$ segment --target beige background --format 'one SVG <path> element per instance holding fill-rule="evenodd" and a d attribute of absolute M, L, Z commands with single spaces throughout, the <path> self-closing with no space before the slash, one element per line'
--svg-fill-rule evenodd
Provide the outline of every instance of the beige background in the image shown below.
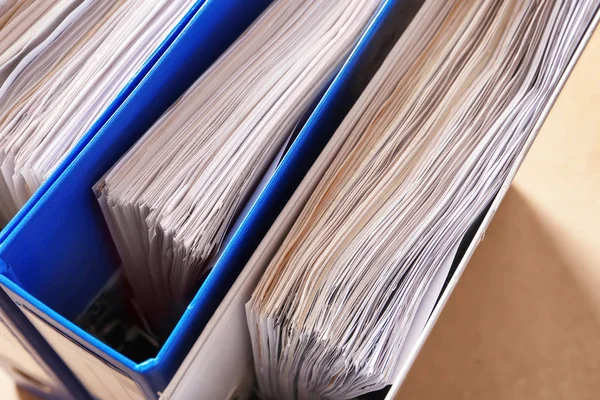
<path fill-rule="evenodd" d="M 416 362 L 401 391 L 399 399 L 484 399 L 491 400 L 600 399 L 600 29 L 593 38 L 567 84 L 479 247 Z M 0 373 L 0 399 L 12 399 L 15 395 L 14 386 Z"/>

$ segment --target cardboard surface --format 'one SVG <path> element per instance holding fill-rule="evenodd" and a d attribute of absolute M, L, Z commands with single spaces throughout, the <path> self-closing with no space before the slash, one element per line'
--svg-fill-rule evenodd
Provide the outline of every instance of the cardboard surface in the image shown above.
<path fill-rule="evenodd" d="M 559 97 L 487 232 L 423 348 L 399 393 L 398 399 L 553 399 L 596 399 L 600 390 L 600 264 L 600 88 L 600 30 L 597 30 Z"/>

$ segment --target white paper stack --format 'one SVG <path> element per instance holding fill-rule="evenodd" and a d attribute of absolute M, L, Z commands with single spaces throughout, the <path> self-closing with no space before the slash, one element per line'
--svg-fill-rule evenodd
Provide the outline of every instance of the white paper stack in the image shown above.
<path fill-rule="evenodd" d="M 548 101 L 598 7 L 599 0 L 531 1 L 516 0 L 452 1 L 427 1 L 332 139 L 344 143 L 266 271 L 246 307 L 260 394 L 265 399 L 352 398 L 391 384 L 397 369 L 399 356 L 415 313 L 436 271 L 454 251 L 465 232 L 498 191 Z"/>
<path fill-rule="evenodd" d="M 166 37 L 195 1 L 191 0 L 78 0 L 64 0 L 56 1 L 27 0 L 14 2 L 12 7 L 1 7 L 0 24 L 5 24 L 0 32 L 0 102 L 0 214 L 4 224 L 11 218 L 50 174 L 71 148 L 140 68 L 150 55 Z"/>
<path fill-rule="evenodd" d="M 104 212 L 121 257 L 125 274 L 133 289 L 136 302 L 156 330 L 165 330 L 175 322 L 209 268 L 231 225 L 300 118 L 341 65 L 381 4 L 381 0 L 280 0 L 274 2 L 226 53 L 196 82 L 107 175 L 99 185 Z"/>
<path fill-rule="evenodd" d="M 84 0 L 25 0 L 19 1 L 13 0 L 0 3 L 0 84 L 4 82 L 9 75 L 22 59 L 52 33 L 77 6 L 81 5 Z"/>

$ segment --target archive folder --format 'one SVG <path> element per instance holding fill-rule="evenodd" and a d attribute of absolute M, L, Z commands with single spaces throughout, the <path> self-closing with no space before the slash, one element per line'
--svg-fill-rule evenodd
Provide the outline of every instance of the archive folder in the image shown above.
<path fill-rule="evenodd" d="M 119 291 L 121 285 L 117 271 L 119 261 L 92 188 L 106 172 L 156 120 L 266 7 L 270 1 L 207 0 L 148 72 L 106 119 L 96 124 L 94 132 L 89 132 L 77 150 L 12 223 L 0 247 L 0 283 L 31 322 L 92 394 L 99 398 L 132 398 L 157 397 L 162 392 L 234 280 L 329 138 L 366 85 L 405 25 L 394 20 L 418 1 L 383 1 L 349 57 L 324 90 L 321 100 L 309 109 L 298 124 L 298 133 L 275 170 L 276 178 L 269 180 L 219 256 L 207 277 L 164 344 L 158 345 L 153 356 L 124 356 L 131 353 L 118 343 L 112 347 L 90 334 L 72 321 L 94 330 L 111 300 L 110 290 Z M 152 347 L 152 340 L 140 334 L 141 341 Z"/>
<path fill-rule="evenodd" d="M 230 385 L 221 389 L 224 394 L 237 389 L 238 398 L 250 396 L 253 389 L 254 376 L 250 335 L 248 331 L 245 307 L 264 271 L 277 252 L 298 216 L 339 150 L 344 138 L 336 133 L 288 203 L 213 316 L 164 394 L 165 399 L 193 399 L 204 393 L 205 382 L 200 377 L 209 373 L 211 380 L 223 379 Z M 574 65 L 597 25 L 600 15 L 597 7 L 589 7 L 587 13 L 580 12 L 579 24 L 569 25 L 577 30 L 577 39 L 569 43 L 569 52 L 544 101 L 535 117 L 530 120 L 532 129 L 527 131 L 526 140 L 516 153 L 514 161 L 507 170 L 506 178 L 502 180 L 498 190 L 493 192 L 493 198 L 463 237 L 453 258 L 436 273 L 433 281 L 436 288 L 433 293 L 427 292 L 424 298 L 430 298 L 424 308 L 419 307 L 416 318 L 410 326 L 405 344 L 398 357 L 398 367 L 394 370 L 391 387 L 365 396 L 369 398 L 379 398 L 394 399 L 414 360 L 432 328 L 499 205 L 527 152 Z M 284 333 L 271 335 L 269 342 L 265 339 L 257 345 L 260 349 L 287 351 L 295 349 L 304 352 L 308 346 L 286 346 L 285 341 L 296 327 L 292 327 Z M 329 356 L 322 370 L 327 373 L 327 367 L 331 367 L 344 348 L 340 346 L 336 351 L 322 352 Z M 322 374 L 315 374 L 316 366 L 311 377 L 311 372 L 289 376 L 293 390 L 298 390 L 294 379 L 310 377 L 316 380 L 322 378 Z M 268 323 L 272 329 L 284 326 L 285 319 L 270 313 Z M 271 378 L 306 361 L 288 362 L 278 370 L 272 370 Z M 322 343 L 318 335 L 310 336 L 306 333 L 305 338 L 312 339 L 311 344 Z M 266 359 L 271 362 L 280 361 L 284 358 L 276 356 Z M 337 376 L 323 380 L 324 384 L 330 384 Z M 325 202 L 313 203 L 325 208 L 329 205 Z M 299 398 L 314 398 L 305 392 Z M 267 369 L 260 369 L 259 373 L 266 374 Z M 349 366 L 338 362 L 336 366 Z M 258 362 L 256 368 L 261 368 Z"/>
<path fill-rule="evenodd" d="M 0 8 L 0 51 L 1 59 L 0 78 L 2 97 L 2 151 L 3 199 L 7 199 L 6 182 L 15 178 L 21 181 L 21 199 L 17 202 L 24 202 L 31 196 L 31 200 L 17 213 L 20 204 L 9 206 L 3 202 L 0 242 L 5 239 L 42 194 L 91 137 L 123 102 L 199 10 L 204 1 L 188 0 L 181 2 L 145 2 L 141 8 L 131 8 L 137 2 L 114 0 L 107 1 L 69 0 L 54 1 L 38 0 L 4 2 Z M 48 121 L 40 105 L 49 106 L 51 110 L 68 110 L 56 113 L 61 121 L 67 121 L 76 103 L 89 101 L 86 90 L 68 92 L 77 98 L 66 102 L 53 96 L 45 96 L 51 91 L 54 95 L 69 84 L 71 79 L 77 76 L 84 66 L 88 66 L 89 79 L 82 80 L 85 89 L 94 90 L 100 88 L 83 113 L 83 119 L 74 125 L 82 134 L 88 132 L 80 139 L 74 134 L 61 146 L 36 146 L 35 141 L 27 148 L 31 151 L 21 151 L 25 135 L 13 128 L 20 124 L 28 124 L 27 135 L 39 128 L 43 131 Z M 38 182 L 22 185 L 21 171 L 12 171 L 17 153 L 31 160 L 42 160 L 39 150 L 52 150 L 56 157 Z M 37 334 L 30 325 L 18 321 L 18 313 L 12 312 L 0 317 L 4 326 L 11 329 L 22 343 L 33 343 L 24 349 L 33 349 L 32 355 L 53 354 L 44 340 L 34 340 Z M 48 366 L 66 386 L 78 380 L 67 376 L 70 372 L 57 357 L 48 357 Z M 128 41 L 119 42 L 105 40 L 118 27 L 126 30 Z M 85 49 L 90 53 L 102 47 L 105 52 L 94 57 L 82 57 L 78 50 Z M 0 353 L 9 369 L 17 369 L 17 365 L 8 365 L 8 346 L 0 348 Z M 58 137 L 65 138 L 72 133 L 70 129 L 58 129 Z M 109 85 L 99 85 L 104 76 L 111 76 Z M 141 16 L 146 20 L 137 19 L 138 25 L 128 23 L 132 17 Z M 101 59 L 102 71 L 93 70 L 93 66 L 98 64 Z M 36 95 L 41 102 L 33 104 L 29 101 Z M 75 63 L 69 63 L 69 57 L 79 55 Z M 42 180 L 47 180 L 44 187 L 36 191 Z M 119 18 L 130 17 L 119 26 Z M 34 139 L 45 140 L 49 138 L 42 135 Z M 10 275 L 10 271 L 0 267 L 2 272 Z M 154 22 L 154 29 L 144 29 Z M 56 120 L 49 123 L 56 130 Z M 50 85 L 43 90 L 35 90 L 45 85 Z M 11 129 L 16 134 L 11 141 Z M 136 34 L 135 29 L 144 30 Z M 112 63 L 119 63 L 115 69 Z"/>
<path fill-rule="evenodd" d="M 108 282 L 116 268 L 118 261 L 92 190 L 93 185 L 183 92 L 246 28 L 264 9 L 270 1 L 262 0 L 250 2 L 236 0 L 197 0 L 165 39 L 78 142 L 49 177 L 0 234 L 0 245 L 6 252 L 0 263 L 1 286 L 22 310 L 13 317 L 24 322 L 14 325 L 23 330 L 18 333 L 26 338 L 35 336 L 34 325 L 92 396 L 99 398 L 132 398 L 155 397 L 158 390 L 166 385 L 170 371 L 175 369 L 177 353 L 165 350 L 166 361 L 131 362 L 101 343 L 72 323 Z M 41 341 L 35 344 L 38 353 L 51 350 Z M 17 249 L 32 244 L 36 249 Z M 34 326 L 26 324 L 24 318 L 29 319 Z M 88 323 L 93 324 L 94 313 Z M 61 364 L 50 367 L 60 368 Z"/>

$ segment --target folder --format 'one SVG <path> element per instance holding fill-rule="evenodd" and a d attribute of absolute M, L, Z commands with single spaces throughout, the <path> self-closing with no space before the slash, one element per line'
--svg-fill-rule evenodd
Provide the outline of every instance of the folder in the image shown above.
<path fill-rule="evenodd" d="M 0 288 L 0 340 L 2 352 L 0 356 L 0 369 L 4 369 L 13 379 L 17 386 L 26 390 L 39 397 L 68 398 L 84 399 L 89 398 L 89 394 L 81 384 L 71 373 L 54 351 L 51 350 L 43 338 L 31 325 L 27 320 L 21 318 L 21 312 L 4 291 Z M 28 332 L 28 337 L 23 336 L 22 332 Z"/>
<path fill-rule="evenodd" d="M 139 82 L 105 118 L 98 122 L 61 168 L 11 224 L 0 245 L 0 284 L 22 311 L 20 318 L 27 318 L 48 342 L 92 395 L 99 398 L 150 398 L 159 396 L 261 239 L 335 129 L 367 83 L 408 21 L 401 17 L 419 2 L 386 0 L 344 65 L 323 94 L 322 100 L 307 112 L 307 120 L 277 167 L 273 178 L 265 186 L 178 323 L 156 356 L 142 361 L 134 361 L 96 338 L 72 322 L 114 278 L 118 265 L 118 259 L 92 188 L 102 175 L 119 159 L 168 107 L 227 47 L 267 5 L 270 1 L 207 0 Z"/>
<path fill-rule="evenodd" d="M 80 383 L 29 322 L 22 318 L 22 314 L 13 308 L 15 303 L 3 301 L 0 319 L 7 345 L 0 347 L 0 361 L 9 370 L 19 383 L 33 389 L 39 386 L 49 390 L 52 395 L 56 394 L 61 397 L 87 398 L 89 395 Z M 54 42 L 68 24 L 78 17 L 91 2 L 72 1 L 59 4 L 55 2 L 47 2 L 40 8 L 33 2 L 12 2 L 3 5 L 2 14 L 3 25 L 11 17 L 11 24 L 4 33 L 12 36 L 13 42 L 7 41 L 12 46 L 4 55 L 7 61 L 3 66 L 3 83 L 5 78 L 14 79 L 17 73 L 27 66 L 43 47 Z M 173 21 L 173 26 L 160 45 L 149 49 L 150 57 L 140 60 L 141 66 L 123 87 L 116 87 L 120 91 L 96 122 L 88 134 L 65 158 L 54 174 L 46 183 L 0 233 L 0 243 L 5 239 L 51 183 L 77 154 L 82 147 L 122 103 L 188 24 L 205 2 L 197 0 L 181 11 L 182 18 Z M 32 27 L 22 18 L 25 13 L 14 18 L 14 11 L 19 7 L 34 11 L 32 15 L 26 15 L 28 19 L 33 19 L 36 25 Z M 33 367 L 36 371 L 31 372 L 30 358 L 38 361 L 43 369 Z M 14 25 L 18 25 L 19 36 L 15 36 Z M 10 275 L 10 271 L 0 267 L 1 272 Z M 25 369 L 17 360 L 25 361 Z M 16 357 L 14 351 L 21 356 Z"/>
<path fill-rule="evenodd" d="M 247 325 L 245 307 L 259 279 L 285 237 L 318 182 L 335 155 L 338 144 L 334 137 L 328 144 L 276 220 L 218 308 L 162 396 L 163 399 L 193 399 L 205 394 L 210 381 L 220 381 L 219 394 L 208 398 L 223 398 L 222 394 L 235 393 L 236 398 L 249 398 L 254 388 L 254 377 L 251 342 Z M 394 399 L 399 394 L 399 389 L 477 246 L 482 239 L 489 224 L 559 93 L 597 25 L 600 20 L 600 11 L 597 11 L 583 38 L 535 125 L 534 129 L 510 170 L 500 189 L 486 209 L 477 219 L 462 239 L 455 256 L 435 278 L 431 293 L 424 295 L 428 300 L 419 308 L 417 317 L 409 330 L 407 342 L 400 355 L 400 367 L 397 371 L 392 385 L 381 391 L 371 394 L 368 398 Z"/>
<path fill-rule="evenodd" d="M 151 125 L 244 30 L 270 3 L 266 0 L 249 2 L 238 0 L 198 0 L 121 92 L 65 158 L 60 165 L 0 234 L 0 284 L 21 311 L 14 313 L 19 335 L 27 339 L 41 333 L 45 341 L 35 342 L 35 350 L 40 353 L 54 349 L 91 395 L 100 398 L 135 398 L 156 397 L 176 368 L 177 358 L 186 356 L 178 337 L 171 340 L 157 358 L 138 363 L 131 361 L 88 334 L 71 322 L 88 306 L 113 274 L 119 263 L 91 187 Z"/>

